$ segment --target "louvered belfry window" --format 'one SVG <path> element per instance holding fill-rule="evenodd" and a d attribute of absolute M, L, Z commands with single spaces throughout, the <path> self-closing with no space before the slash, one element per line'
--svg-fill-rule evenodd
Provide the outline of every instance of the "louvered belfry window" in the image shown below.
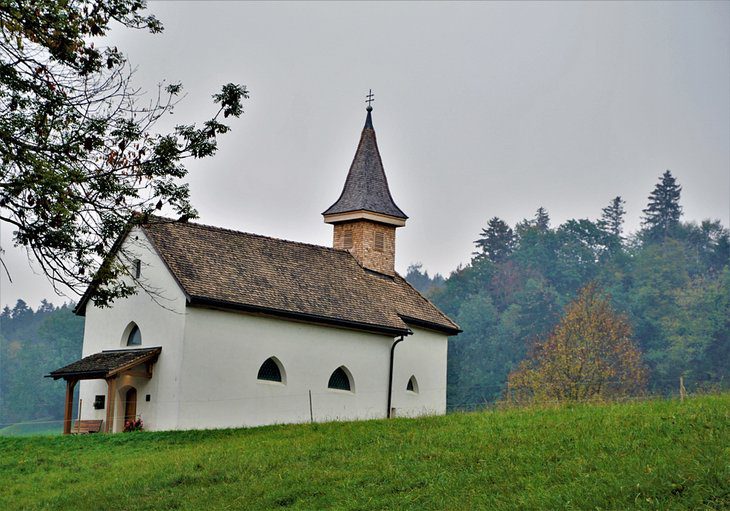
<path fill-rule="evenodd" d="M 376 251 L 383 252 L 384 250 L 384 233 L 382 232 L 375 232 L 374 243 L 374 247 Z"/>
<path fill-rule="evenodd" d="M 343 245 L 345 249 L 349 249 L 353 247 L 353 235 L 352 230 L 349 229 L 344 231 L 343 236 Z"/>
<path fill-rule="evenodd" d="M 257 379 L 261 380 L 278 382 L 282 382 L 282 377 L 281 372 L 278 365 L 272 358 L 268 358 L 261 366 L 258 372 Z"/>
<path fill-rule="evenodd" d="M 351 384 L 348 376 L 346 372 L 340 367 L 334 371 L 330 377 L 328 384 L 328 388 L 333 389 L 349 391 L 351 390 Z"/>

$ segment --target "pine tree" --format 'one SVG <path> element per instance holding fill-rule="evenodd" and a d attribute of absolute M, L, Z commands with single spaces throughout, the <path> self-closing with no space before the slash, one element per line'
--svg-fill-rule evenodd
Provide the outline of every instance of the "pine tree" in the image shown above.
<path fill-rule="evenodd" d="M 612 200 L 608 206 L 602 209 L 602 214 L 601 218 L 598 222 L 598 226 L 606 233 L 620 239 L 622 238 L 622 233 L 624 220 L 624 216 L 626 212 L 624 208 L 625 202 L 619 195 Z"/>
<path fill-rule="evenodd" d="M 549 228 L 550 219 L 547 210 L 541 206 L 536 211 L 534 223 L 540 232 L 547 232 Z"/>
<path fill-rule="evenodd" d="M 678 225 L 682 210 L 679 202 L 681 191 L 681 186 L 677 184 L 676 180 L 672 175 L 670 170 L 666 170 L 661 177 L 661 182 L 656 185 L 653 192 L 649 195 L 649 203 L 646 209 L 643 210 L 644 215 L 643 224 L 644 229 L 651 239 L 663 239 L 669 236 Z"/>
<path fill-rule="evenodd" d="M 515 239 L 514 233 L 507 223 L 497 217 L 494 217 L 488 221 L 487 228 L 482 230 L 479 239 L 473 242 L 479 250 L 473 254 L 476 258 L 485 257 L 495 263 L 504 261 L 511 254 L 514 247 Z"/>

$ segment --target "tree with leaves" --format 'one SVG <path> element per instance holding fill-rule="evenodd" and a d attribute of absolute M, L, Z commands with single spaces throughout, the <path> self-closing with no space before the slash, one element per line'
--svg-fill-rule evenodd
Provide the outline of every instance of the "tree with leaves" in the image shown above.
<path fill-rule="evenodd" d="M 132 85 L 132 73 L 123 53 L 118 48 L 97 46 L 99 38 L 108 34 L 112 26 L 161 32 L 162 24 L 153 16 L 145 15 L 145 0 L 88 0 L 84 1 L 18 0 L 0 2 L 0 221 L 14 226 L 14 243 L 26 249 L 55 287 L 79 293 L 94 282 L 96 304 L 105 305 L 115 298 L 134 293 L 136 284 L 121 276 L 133 278 L 121 252 L 119 259 L 103 261 L 115 242 L 132 223 L 143 221 L 146 214 L 163 208 L 184 220 L 197 215 L 190 203 L 184 160 L 211 156 L 217 151 L 217 137 L 230 129 L 221 119 L 241 116 L 243 99 L 249 97 L 245 87 L 228 83 L 212 98 L 216 105 L 213 116 L 201 125 L 181 124 L 168 133 L 155 133 L 154 126 L 163 115 L 171 113 L 182 87 L 178 84 L 161 85 L 154 100 L 142 104 L 142 92 Z"/>
<path fill-rule="evenodd" d="M 661 177 L 661 181 L 657 184 L 649 197 L 649 202 L 646 209 L 643 210 L 644 215 L 643 222 L 643 226 L 650 239 L 658 240 L 663 239 L 671 235 L 678 225 L 682 212 L 682 208 L 679 203 L 681 192 L 681 187 L 677 182 L 670 170 L 666 170 Z"/>
<path fill-rule="evenodd" d="M 489 220 L 486 228 L 482 230 L 479 239 L 473 242 L 479 250 L 473 254 L 476 257 L 485 257 L 495 263 L 504 261 L 511 254 L 514 247 L 515 239 L 514 233 L 507 223 L 496 216 Z"/>
<path fill-rule="evenodd" d="M 636 347 L 632 339 L 632 330 L 627 318 L 614 310 L 609 299 L 593 284 L 588 284 L 580 292 L 577 298 L 569 304 L 561 321 L 546 340 L 535 345 L 531 353 L 508 378 L 508 400 L 519 403 L 580 401 L 599 398 L 613 398 L 640 394 L 646 386 L 647 373 L 642 361 L 641 353 Z"/>

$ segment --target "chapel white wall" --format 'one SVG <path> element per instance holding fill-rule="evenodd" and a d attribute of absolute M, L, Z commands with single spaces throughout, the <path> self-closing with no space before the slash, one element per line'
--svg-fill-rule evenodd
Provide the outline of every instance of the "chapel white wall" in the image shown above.
<path fill-rule="evenodd" d="M 423 415 L 445 414 L 446 410 L 447 347 L 448 337 L 440 333 L 411 326 L 413 333 L 396 346 L 394 359 L 393 392 L 392 406 L 395 410 L 395 417 L 413 417 Z M 417 382 L 417 393 L 406 390 L 410 377 L 414 375 Z"/>
<path fill-rule="evenodd" d="M 180 429 L 255 426 L 267 424 L 310 422 L 309 390 L 312 394 L 312 414 L 315 421 L 367 419 L 385 417 L 387 405 L 387 386 L 389 351 L 393 339 L 385 336 L 248 314 L 189 307 L 185 331 L 185 344 L 179 425 Z M 256 380 L 261 363 L 273 356 L 279 360 L 285 371 L 286 384 Z M 344 365 L 354 377 L 354 392 L 327 389 L 331 372 Z"/>
<path fill-rule="evenodd" d="M 312 394 L 312 417 L 316 421 L 372 419 L 386 417 L 387 407 L 390 349 L 394 339 L 386 336 L 333 327 L 309 324 L 256 315 L 200 308 L 189 308 L 185 329 L 185 347 L 182 366 L 181 403 L 178 428 L 185 429 L 255 426 L 268 424 L 310 422 L 309 390 Z M 396 347 L 392 406 L 399 417 L 444 413 L 446 406 L 446 335 L 415 328 L 414 333 Z M 256 380 L 260 365 L 270 357 L 275 357 L 285 369 L 285 384 Z M 354 377 L 354 392 L 327 389 L 330 373 L 344 365 Z M 406 390 L 408 378 L 416 376 L 420 388 L 417 394 Z"/>
<path fill-rule="evenodd" d="M 141 229 L 134 228 L 123 243 L 123 250 L 128 253 L 130 259 L 138 258 L 141 262 L 141 281 L 152 293 L 141 290 L 131 297 L 115 300 L 111 307 L 100 308 L 89 302 L 86 307 L 84 337 L 82 353 L 84 357 L 105 350 L 126 348 L 125 332 L 132 321 L 139 327 L 142 338 L 142 347 L 162 346 L 162 353 L 154 366 L 152 379 L 125 377 L 117 382 L 114 432 L 122 429 L 124 409 L 123 396 L 129 386 L 134 386 L 137 391 L 137 414 L 141 415 L 147 430 L 176 429 L 179 397 L 180 369 L 186 310 L 184 294 Z M 103 410 L 94 410 L 93 405 L 95 395 L 107 395 L 107 383 L 103 380 L 81 380 L 79 396 L 82 400 L 82 419 L 105 419 L 108 402 Z M 146 394 L 150 394 L 150 402 L 145 401 Z"/>

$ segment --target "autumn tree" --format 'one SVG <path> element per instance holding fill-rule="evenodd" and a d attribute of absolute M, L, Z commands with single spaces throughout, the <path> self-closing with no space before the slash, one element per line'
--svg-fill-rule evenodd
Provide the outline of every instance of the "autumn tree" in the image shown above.
<path fill-rule="evenodd" d="M 132 222 L 144 220 L 146 213 L 162 209 L 184 220 L 197 215 L 190 203 L 184 160 L 209 157 L 216 152 L 218 137 L 230 130 L 222 118 L 239 117 L 248 91 L 242 86 L 227 83 L 213 98 L 212 116 L 200 125 L 182 123 L 168 132 L 158 133 L 154 128 L 160 117 L 171 113 L 182 88 L 179 84 L 162 85 L 150 101 L 132 84 L 132 71 L 123 53 L 117 47 L 103 47 L 101 38 L 113 27 L 162 32 L 162 24 L 153 16 L 145 15 L 145 0 L 17 0 L 0 2 L 0 221 L 13 227 L 14 244 L 25 248 L 57 290 L 83 291 L 92 282 L 96 283 L 94 301 L 100 305 L 134 292 L 136 287 L 120 277 L 132 276 L 122 258 L 100 265 L 114 243 Z"/>
<path fill-rule="evenodd" d="M 537 402 L 570 402 L 601 398 L 608 399 L 639 394 L 645 389 L 647 374 L 641 356 L 632 339 L 632 330 L 627 318 L 613 309 L 607 296 L 600 291 L 595 284 L 588 284 L 579 293 L 578 297 L 567 306 L 564 316 L 546 340 L 536 343 L 528 357 L 508 377 L 507 397 L 511 401 L 522 404 Z"/>

